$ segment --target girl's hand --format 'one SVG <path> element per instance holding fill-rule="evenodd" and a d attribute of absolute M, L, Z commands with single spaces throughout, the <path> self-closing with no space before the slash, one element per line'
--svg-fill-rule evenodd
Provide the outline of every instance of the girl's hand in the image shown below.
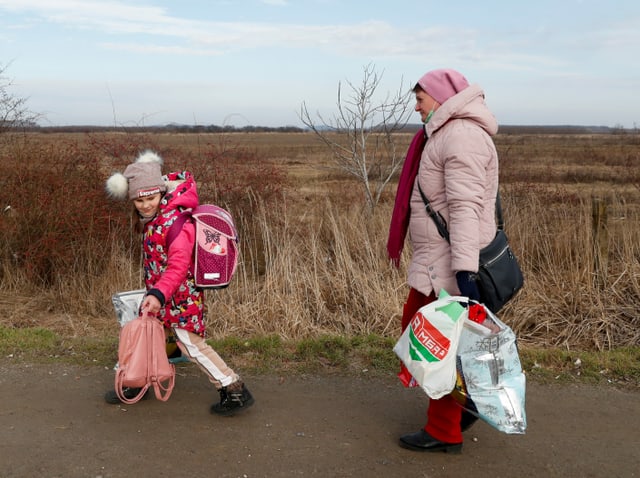
<path fill-rule="evenodd" d="M 160 311 L 161 305 L 159 301 L 155 296 L 151 295 L 146 295 L 143 300 L 140 311 L 142 315 L 150 315 L 155 317 Z"/>

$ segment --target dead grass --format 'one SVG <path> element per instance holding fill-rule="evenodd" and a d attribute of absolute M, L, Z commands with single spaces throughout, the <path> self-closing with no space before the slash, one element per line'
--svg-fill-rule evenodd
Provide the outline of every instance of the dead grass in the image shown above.
<path fill-rule="evenodd" d="M 363 197 L 357 183 L 332 169 L 325 148 L 309 133 L 240 133 L 232 134 L 159 134 L 151 139 L 162 148 L 178 148 L 195 157 L 213 143 L 222 150 L 240 144 L 253 148 L 259 159 L 286 171 L 290 181 L 276 206 L 251 195 L 248 206 L 235 215 L 241 231 L 242 258 L 236 278 L 228 289 L 208 294 L 208 325 L 211 338 L 276 336 L 291 341 L 327 335 L 350 337 L 373 335 L 390 338 L 399 336 L 399 319 L 407 289 L 405 281 L 408 249 L 398 272 L 386 263 L 385 246 L 395 187 L 391 186 L 371 217 L 363 212 Z M 526 287 L 500 316 L 515 329 L 523 345 L 531 347 L 594 350 L 640 345 L 640 325 L 635 305 L 640 301 L 640 253 L 637 238 L 640 231 L 638 136 L 509 135 L 496 138 L 501 157 L 501 180 L 508 234 L 525 273 Z M 30 285 L 7 257 L 3 259 L 0 304 L 4 311 L 0 324 L 9 327 L 43 327 L 67 337 L 99 337 L 115 334 L 117 326 L 110 301 L 113 292 L 140 288 L 139 268 L 134 257 L 122 256 L 122 246 L 105 244 L 104 253 L 110 256 L 106 269 L 92 271 L 85 277 L 68 277 L 49 290 Z M 608 247 L 606 276 L 599 282 L 594 276 L 591 213 L 591 198 L 596 195 L 608 201 Z M 50 146 L 69 136 L 41 135 L 30 139 Z M 400 140 L 410 142 L 410 134 Z"/>

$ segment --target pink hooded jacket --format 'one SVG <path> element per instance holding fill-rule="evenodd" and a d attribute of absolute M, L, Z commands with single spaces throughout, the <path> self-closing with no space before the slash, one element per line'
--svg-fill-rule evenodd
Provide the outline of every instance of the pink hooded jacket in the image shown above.
<path fill-rule="evenodd" d="M 181 173 L 170 173 L 166 175 L 169 183 L 169 187 L 160 204 L 159 212 L 153 220 L 145 226 L 143 245 L 145 284 L 150 293 L 158 297 L 159 293 L 164 300 L 160 315 L 166 327 L 176 326 L 203 336 L 205 332 L 205 324 L 203 319 L 204 297 L 202 289 L 196 287 L 193 275 L 193 253 L 195 241 L 195 226 L 189 221 L 185 222 L 179 233 L 167 249 L 167 232 L 183 209 L 191 209 L 197 206 L 199 201 L 195 182 L 190 172 L 186 171 Z"/>
<path fill-rule="evenodd" d="M 447 100 L 437 109 L 426 126 L 428 139 L 423 151 L 417 176 L 410 199 L 409 237 L 413 252 L 408 270 L 408 285 L 426 295 L 444 289 L 451 294 L 459 293 L 455 276 L 456 271 L 478 271 L 479 250 L 489 244 L 496 232 L 495 215 L 495 203 L 498 186 L 498 157 L 492 138 L 498 131 L 497 121 L 485 104 L 483 91 L 478 85 L 471 85 Z M 417 186 L 418 181 L 434 209 L 440 213 L 445 220 L 450 234 L 451 246 L 440 236 L 431 217 L 427 214 Z"/>

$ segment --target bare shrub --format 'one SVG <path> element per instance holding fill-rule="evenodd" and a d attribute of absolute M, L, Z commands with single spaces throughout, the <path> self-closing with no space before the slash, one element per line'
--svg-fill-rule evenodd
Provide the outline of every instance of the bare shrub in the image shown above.
<path fill-rule="evenodd" d="M 9 66 L 0 64 L 0 135 L 9 131 L 15 131 L 30 126 L 34 124 L 39 115 L 29 110 L 27 106 L 27 98 L 19 96 L 11 92 L 11 88 L 13 85 L 13 80 L 7 77 L 6 72 Z"/>
<path fill-rule="evenodd" d="M 129 271 L 139 266 L 140 240 L 132 235 L 132 206 L 126 201 L 109 200 L 104 191 L 104 181 L 114 171 L 121 171 L 145 148 L 157 149 L 166 159 L 167 167 L 193 168 L 203 191 L 202 201 L 231 205 L 230 210 L 250 206 L 245 199 L 246 194 L 259 194 L 267 201 L 275 201 L 274 195 L 282 190 L 286 176 L 266 162 L 260 163 L 253 152 L 245 148 L 237 148 L 223 157 L 215 156 L 215 149 L 206 149 L 201 156 L 194 155 L 193 151 L 159 145 L 154 136 L 123 133 L 63 136 L 39 141 L 28 135 L 21 135 L 6 143 L 0 151 L 0 161 L 9 174 L 2 174 L 0 181 L 0 204 L 5 212 L 0 215 L 0 225 L 3 231 L 0 252 L 3 261 L 0 270 L 1 287 L 42 288 L 55 291 L 61 300 L 52 301 L 56 308 L 72 311 L 65 303 L 76 297 L 80 300 L 73 302 L 75 310 L 95 316 L 104 314 L 109 304 L 95 307 L 96 292 L 103 289 L 103 279 L 113 272 L 112 263 L 123 257 L 130 261 Z M 216 189 L 222 178 L 228 188 Z"/>
<path fill-rule="evenodd" d="M 130 205 L 106 201 L 103 190 L 104 180 L 113 169 L 120 170 L 134 158 L 138 148 L 148 145 L 164 155 L 168 168 L 186 167 L 194 171 L 205 200 L 221 202 L 232 209 L 241 232 L 241 263 L 230 288 L 207 294 L 209 332 L 213 337 L 275 334 L 287 338 L 303 338 L 326 334 L 356 335 L 371 333 L 394 337 L 399 334 L 401 308 L 408 291 L 405 268 L 410 251 L 406 250 L 398 272 L 388 265 L 384 249 L 393 202 L 391 194 L 369 215 L 362 215 L 357 181 L 337 172 L 321 175 L 315 166 L 328 164 L 333 158 L 321 154 L 312 136 L 300 133 L 299 139 L 267 133 L 259 135 L 238 134 L 222 145 L 220 136 L 153 135 L 145 140 L 125 134 L 102 138 L 99 149 L 84 136 L 28 137 L 0 148 L 0 207 L 12 206 L 0 215 L 0 258 L 0 305 L 4 311 L 0 324 L 14 327 L 45 326 L 63 334 L 88 336 L 114 332 L 116 324 L 110 299 L 114 292 L 140 288 L 139 240 L 131 233 Z M 496 139 L 502 151 L 501 185 L 507 232 L 525 274 L 525 288 L 499 315 L 516 330 L 522 344 L 564 348 L 604 349 L 639 344 L 640 324 L 636 305 L 640 299 L 640 182 L 624 182 L 620 171 L 627 166 L 630 178 L 635 177 L 630 162 L 638 143 L 636 136 L 600 137 L 525 135 Z M 609 237 L 606 277 L 595 280 L 590 200 L 594 194 L 607 200 Z M 574 175 L 572 183 L 563 183 L 569 171 L 582 168 L 591 174 Z M 34 261 L 25 262 L 27 250 Z"/>
<path fill-rule="evenodd" d="M 57 285 L 63 275 L 85 275 L 91 270 L 99 269 L 108 258 L 100 254 L 101 244 L 106 244 L 115 224 L 103 195 L 103 178 L 96 162 L 86 160 L 88 151 L 71 139 L 52 145 L 41 145 L 29 142 L 15 143 L 2 156 L 2 161 L 14 167 L 12 174 L 4 176 L 0 194 L 0 204 L 11 207 L 16 215 L 11 222 L 3 220 L 3 257 L 10 258 L 25 274 L 25 278 L 37 285 L 48 287 Z"/>

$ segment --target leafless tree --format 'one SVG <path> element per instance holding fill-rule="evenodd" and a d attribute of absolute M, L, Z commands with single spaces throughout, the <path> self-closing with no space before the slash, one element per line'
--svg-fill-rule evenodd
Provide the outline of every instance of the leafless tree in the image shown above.
<path fill-rule="evenodd" d="M 371 213 L 379 201 L 385 187 L 402 165 L 405 153 L 397 148 L 397 135 L 407 124 L 411 112 L 410 105 L 410 91 L 401 84 L 396 93 L 387 93 L 379 102 L 376 94 L 381 85 L 382 73 L 377 72 L 375 66 L 368 64 L 363 69 L 363 77 L 360 85 L 346 81 L 347 91 L 345 96 L 342 83 L 338 83 L 337 100 L 337 111 L 330 120 L 326 120 L 319 112 L 314 116 L 309 112 L 306 102 L 301 103 L 300 119 L 331 151 L 335 167 L 355 177 L 363 187 L 366 206 Z"/>
<path fill-rule="evenodd" d="M 0 64 L 0 134 L 12 129 L 28 126 L 34 126 L 37 115 L 29 111 L 27 107 L 27 98 L 17 96 L 10 92 L 10 89 L 13 85 L 13 81 L 5 76 L 7 66 Z"/>

